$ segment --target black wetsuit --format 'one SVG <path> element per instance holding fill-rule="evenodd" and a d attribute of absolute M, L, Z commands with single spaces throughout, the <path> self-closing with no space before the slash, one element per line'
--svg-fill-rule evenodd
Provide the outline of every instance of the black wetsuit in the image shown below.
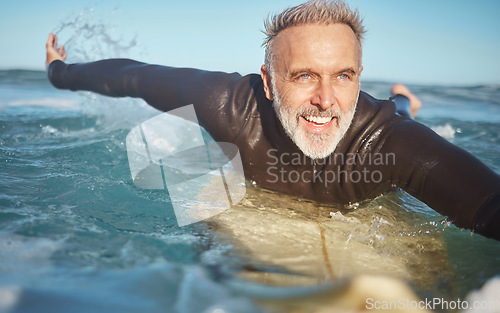
<path fill-rule="evenodd" d="M 232 142 L 238 146 L 242 159 L 246 178 L 263 187 L 283 192 L 300 195 L 318 200 L 344 204 L 374 198 L 396 187 L 400 187 L 450 219 L 457 226 L 471 229 L 486 236 L 500 239 L 500 177 L 472 155 L 443 139 L 428 128 L 410 118 L 397 114 L 394 102 L 387 100 L 377 100 L 361 91 L 352 125 L 331 157 L 317 162 L 305 157 L 285 133 L 273 109 L 272 104 L 265 96 L 261 76 L 254 74 L 243 76 L 236 73 L 231 74 L 145 64 L 127 59 L 114 59 L 82 64 L 66 64 L 60 61 L 53 61 L 49 67 L 49 79 L 55 87 L 73 90 L 87 90 L 114 97 L 139 97 L 157 109 L 167 111 L 193 103 L 200 123 L 216 141 Z"/>

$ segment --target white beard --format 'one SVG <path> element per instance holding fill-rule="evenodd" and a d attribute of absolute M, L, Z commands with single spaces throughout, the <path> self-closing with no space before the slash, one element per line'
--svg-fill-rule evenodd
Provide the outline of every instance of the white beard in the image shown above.
<path fill-rule="evenodd" d="M 304 154 L 312 159 L 323 159 L 332 154 L 343 137 L 351 125 L 356 108 L 357 102 L 349 111 L 344 114 L 337 108 L 331 107 L 327 110 L 321 111 L 317 108 L 309 107 L 299 107 L 295 113 L 291 111 L 290 107 L 284 106 L 280 94 L 273 87 L 273 107 L 287 134 L 297 146 Z M 337 121 L 332 121 L 337 125 L 332 125 L 328 132 L 321 134 L 314 134 L 307 131 L 299 126 L 299 118 L 305 114 L 312 114 L 320 116 L 336 117 Z"/>

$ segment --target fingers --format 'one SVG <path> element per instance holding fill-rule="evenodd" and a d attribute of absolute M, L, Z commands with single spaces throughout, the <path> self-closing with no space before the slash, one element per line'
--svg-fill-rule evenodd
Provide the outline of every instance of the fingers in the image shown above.
<path fill-rule="evenodd" d="M 61 56 L 63 61 L 67 60 L 66 59 L 66 55 L 67 57 L 64 45 L 63 45 L 57 50 L 60 55 Z"/>
<path fill-rule="evenodd" d="M 46 43 L 47 52 L 54 53 L 54 52 L 58 54 L 65 60 L 66 58 L 66 53 L 64 45 L 63 45 L 60 47 L 58 47 L 58 39 L 57 35 L 50 33 L 48 39 Z M 53 50 L 54 51 L 49 51 L 49 50 Z"/>
<path fill-rule="evenodd" d="M 66 59 L 67 54 L 66 53 L 65 48 L 64 46 L 58 47 L 58 40 L 57 35 L 50 33 L 48 37 L 48 39 L 46 43 L 46 68 L 48 68 L 49 64 L 55 60 L 60 60 L 64 62 Z"/>
<path fill-rule="evenodd" d="M 46 48 L 48 49 L 52 48 L 57 51 L 59 49 L 57 48 L 58 42 L 58 38 L 56 34 L 50 33 L 48 39 L 46 43 Z"/>
<path fill-rule="evenodd" d="M 399 83 L 397 83 L 393 85 L 391 91 L 393 95 L 397 94 L 401 94 L 406 96 L 406 95 L 410 93 L 409 89 L 404 85 Z"/>
<path fill-rule="evenodd" d="M 46 44 L 46 48 L 48 49 L 53 46 L 53 36 L 55 36 L 51 33 L 50 33 L 47 40 Z"/>

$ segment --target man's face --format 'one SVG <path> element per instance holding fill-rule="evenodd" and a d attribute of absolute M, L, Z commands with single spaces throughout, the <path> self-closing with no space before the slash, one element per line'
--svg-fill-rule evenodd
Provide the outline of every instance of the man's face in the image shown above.
<path fill-rule="evenodd" d="M 274 45 L 274 73 L 269 73 L 264 65 L 261 72 L 267 97 L 273 101 L 273 105 L 280 120 L 285 130 L 299 148 L 308 156 L 314 159 L 325 158 L 333 152 L 349 127 L 354 114 L 359 93 L 361 66 L 360 62 L 361 54 L 359 42 L 350 27 L 344 24 L 333 24 L 331 25 L 311 25 L 295 26 L 284 30 L 276 37 Z"/>

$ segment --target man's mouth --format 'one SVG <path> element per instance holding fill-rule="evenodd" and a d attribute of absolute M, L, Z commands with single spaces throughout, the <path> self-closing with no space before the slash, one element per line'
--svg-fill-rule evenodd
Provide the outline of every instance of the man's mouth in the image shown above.
<path fill-rule="evenodd" d="M 308 123 L 313 125 L 316 126 L 325 126 L 329 124 L 334 118 L 335 117 L 323 117 L 312 115 L 302 115 L 301 117 Z"/>

